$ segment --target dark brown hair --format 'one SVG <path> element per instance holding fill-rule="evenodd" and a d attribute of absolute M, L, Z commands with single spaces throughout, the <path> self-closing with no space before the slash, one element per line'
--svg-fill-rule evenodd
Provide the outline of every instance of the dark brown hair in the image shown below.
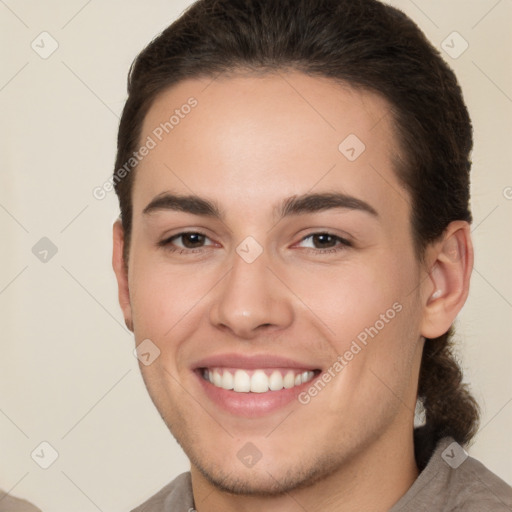
<path fill-rule="evenodd" d="M 116 169 L 121 169 L 138 148 L 143 120 L 155 98 L 174 84 L 189 78 L 210 77 L 243 70 L 258 73 L 293 70 L 313 76 L 325 77 L 378 93 L 389 102 L 403 156 L 396 163 L 397 175 L 410 194 L 412 209 L 411 225 L 418 257 L 422 258 L 426 246 L 441 236 L 450 222 L 456 220 L 472 221 L 469 206 L 469 156 L 472 146 L 472 126 L 456 77 L 418 27 L 401 11 L 373 0 L 199 0 L 142 51 L 133 64 L 128 79 L 128 96 L 119 127 Z M 475 435 L 478 419 L 478 406 L 461 381 L 461 371 L 452 354 L 451 331 L 440 337 L 426 341 L 420 374 L 418 396 L 425 408 L 426 424 L 414 430 L 417 464 L 423 468 L 439 438 L 450 435 L 464 445 Z M 119 200 L 126 242 L 129 248 L 132 217 L 132 186 L 135 172 L 130 172 L 122 179 L 114 179 Z"/>

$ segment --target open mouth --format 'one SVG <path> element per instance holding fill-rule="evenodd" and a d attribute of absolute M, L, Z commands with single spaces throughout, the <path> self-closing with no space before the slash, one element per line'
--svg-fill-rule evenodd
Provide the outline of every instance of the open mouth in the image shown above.
<path fill-rule="evenodd" d="M 322 370 L 310 364 L 308 357 L 304 355 L 301 359 L 286 357 L 275 354 L 247 354 L 220 352 L 194 362 L 191 367 L 205 395 L 218 410 L 239 417 L 264 419 L 266 416 L 297 404 L 296 399 L 304 389 L 312 385 L 320 376 Z"/>
<path fill-rule="evenodd" d="M 237 393 L 265 393 L 271 391 L 280 391 L 284 389 L 289 389 L 300 386 L 310 381 L 320 373 L 320 370 L 313 370 L 282 368 L 247 369 L 216 367 L 210 368 L 200 368 L 199 371 L 202 378 L 218 388 L 233 391 Z"/>

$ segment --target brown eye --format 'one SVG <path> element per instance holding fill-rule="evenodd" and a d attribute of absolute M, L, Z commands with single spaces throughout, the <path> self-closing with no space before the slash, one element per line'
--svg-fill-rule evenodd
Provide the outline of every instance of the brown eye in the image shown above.
<path fill-rule="evenodd" d="M 348 240 L 326 232 L 320 232 L 318 233 L 313 233 L 305 237 L 301 240 L 301 244 L 306 250 L 315 252 L 320 254 L 330 252 L 336 252 L 353 246 Z"/>
<path fill-rule="evenodd" d="M 204 243 L 206 237 L 199 233 L 186 233 L 179 235 L 182 239 L 182 243 L 185 248 L 194 248 L 201 247 Z"/>
<path fill-rule="evenodd" d="M 325 233 L 316 234 L 312 235 L 312 240 L 315 247 L 320 249 L 325 248 L 331 248 L 335 246 L 338 240 L 335 236 Z"/>
<path fill-rule="evenodd" d="M 200 249 L 214 245 L 206 235 L 199 232 L 183 232 L 161 241 L 158 245 L 172 251 L 177 250 L 185 251 L 188 250 Z"/>

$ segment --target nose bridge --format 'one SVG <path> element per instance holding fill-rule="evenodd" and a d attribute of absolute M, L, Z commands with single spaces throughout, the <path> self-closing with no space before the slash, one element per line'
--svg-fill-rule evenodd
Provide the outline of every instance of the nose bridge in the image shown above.
<path fill-rule="evenodd" d="M 245 239 L 237 248 L 232 257 L 232 267 L 226 276 L 215 297 L 210 316 L 212 323 L 219 327 L 229 328 L 236 335 L 242 337 L 251 337 L 255 335 L 258 328 L 262 326 L 280 328 L 287 326 L 292 320 L 291 302 L 287 299 L 285 290 L 268 267 L 272 264 L 268 256 L 261 246 L 257 251 L 253 241 Z"/>

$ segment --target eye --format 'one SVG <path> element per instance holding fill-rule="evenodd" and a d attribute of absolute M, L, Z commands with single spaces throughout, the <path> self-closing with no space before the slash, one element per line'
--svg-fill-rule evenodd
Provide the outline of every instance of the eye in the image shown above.
<path fill-rule="evenodd" d="M 208 236 L 203 233 L 196 231 L 179 233 L 159 242 L 158 245 L 163 247 L 171 252 L 187 253 L 188 252 L 192 253 L 199 252 L 205 248 L 211 247 L 216 245 Z M 326 232 L 313 233 L 303 238 L 299 244 L 307 250 L 318 254 L 338 252 L 353 245 L 349 241 L 339 236 Z"/>
<path fill-rule="evenodd" d="M 204 233 L 192 231 L 194 232 L 183 232 L 175 235 L 160 242 L 159 245 L 164 247 L 172 252 L 180 250 L 180 253 L 190 251 L 194 252 L 194 249 L 203 249 L 201 248 L 215 245 Z M 205 243 L 208 241 L 212 243 Z"/>
<path fill-rule="evenodd" d="M 315 252 L 330 252 L 336 252 L 352 245 L 348 240 L 333 234 L 326 232 L 320 232 L 318 233 L 313 233 L 303 238 L 301 242 L 306 249 L 311 249 Z"/>

